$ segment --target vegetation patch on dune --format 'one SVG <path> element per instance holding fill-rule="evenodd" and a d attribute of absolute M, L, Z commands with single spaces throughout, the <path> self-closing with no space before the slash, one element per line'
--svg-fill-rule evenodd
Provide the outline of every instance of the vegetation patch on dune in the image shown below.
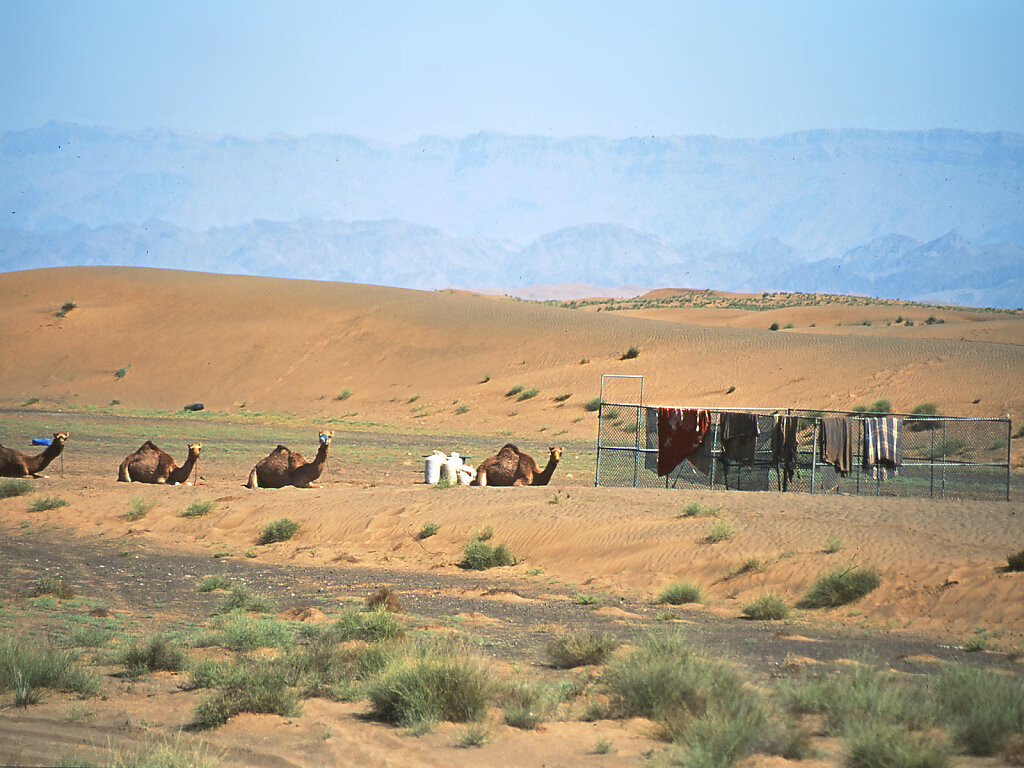
<path fill-rule="evenodd" d="M 870 567 L 850 567 L 834 569 L 818 577 L 799 604 L 799 607 L 812 609 L 819 608 L 837 607 L 858 600 L 878 587 L 882 580 L 876 570 Z"/>

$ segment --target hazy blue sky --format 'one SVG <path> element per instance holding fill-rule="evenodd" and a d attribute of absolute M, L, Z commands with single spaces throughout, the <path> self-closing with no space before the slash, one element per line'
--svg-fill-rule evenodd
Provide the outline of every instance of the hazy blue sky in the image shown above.
<path fill-rule="evenodd" d="M 53 119 L 126 128 L 158 127 L 215 134 L 257 135 L 335 132 L 401 142 L 430 134 L 458 136 L 482 130 L 555 136 L 714 135 L 759 137 L 812 128 L 1005 130 L 1024 133 L 1024 0 L 800 1 L 787 0 L 682 2 L 626 1 L 391 2 L 221 1 L 0 0 L 0 131 L 37 126 Z"/>

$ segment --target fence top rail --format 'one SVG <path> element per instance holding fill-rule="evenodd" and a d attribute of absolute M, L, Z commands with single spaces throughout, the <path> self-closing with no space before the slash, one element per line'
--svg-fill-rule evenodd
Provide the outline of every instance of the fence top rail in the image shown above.
<path fill-rule="evenodd" d="M 609 402 L 602 401 L 600 406 L 619 407 L 636 407 L 654 409 L 665 407 L 684 409 L 703 410 L 720 413 L 797 414 L 795 415 L 808 414 L 805 418 L 811 418 L 822 415 L 845 415 L 857 418 L 881 416 L 890 416 L 913 420 L 930 421 L 1011 423 L 1009 416 L 993 417 L 976 417 L 935 414 L 919 414 L 895 412 L 881 412 L 785 407 L 750 407 L 728 406 L 724 407 L 710 406 L 663 406 L 652 404 Z"/>

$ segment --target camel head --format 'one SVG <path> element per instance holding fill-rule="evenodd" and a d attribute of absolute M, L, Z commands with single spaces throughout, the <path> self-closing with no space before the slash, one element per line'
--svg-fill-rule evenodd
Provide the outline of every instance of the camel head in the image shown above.
<path fill-rule="evenodd" d="M 320 443 L 324 445 L 329 447 L 333 436 L 333 430 L 331 431 L 321 431 L 319 434 L 319 439 Z"/>
<path fill-rule="evenodd" d="M 69 433 L 64 432 L 53 433 L 52 444 L 63 446 L 69 437 Z"/>
<path fill-rule="evenodd" d="M 560 461 L 563 451 L 562 447 L 551 446 L 549 449 L 552 460 L 556 463 Z"/>
<path fill-rule="evenodd" d="M 202 443 L 193 443 L 188 445 L 189 456 L 193 456 L 198 457 L 202 448 Z"/>

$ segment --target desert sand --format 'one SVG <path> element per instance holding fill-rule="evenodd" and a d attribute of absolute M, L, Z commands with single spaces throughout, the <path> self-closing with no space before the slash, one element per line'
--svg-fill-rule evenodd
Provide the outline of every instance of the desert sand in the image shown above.
<path fill-rule="evenodd" d="M 68 542 L 93 537 L 133 542 L 133 557 L 151 551 L 207 554 L 257 562 L 455 573 L 465 542 L 484 524 L 521 559 L 494 579 L 542 579 L 566 587 L 648 603 L 669 583 L 684 580 L 701 585 L 706 601 L 688 609 L 740 622 L 743 603 L 770 591 L 794 604 L 818 574 L 832 567 L 873 566 L 882 586 L 853 605 L 793 618 L 794 637 L 805 627 L 923 638 L 951 648 L 983 632 L 992 652 L 1016 659 L 1024 649 L 1024 574 L 1006 571 L 1006 555 L 1024 548 L 1024 510 L 1019 493 L 1024 438 L 1011 441 L 1015 496 L 1008 502 L 965 502 L 794 494 L 594 488 L 592 467 L 597 418 L 582 405 L 599 393 L 602 374 L 642 374 L 647 404 L 746 407 L 847 408 L 885 396 L 901 412 L 927 400 L 953 415 L 1024 417 L 1024 315 L 958 309 L 812 306 L 750 313 L 711 309 L 596 312 L 477 295 L 119 268 L 78 268 L 0 274 L 0 442 L 30 453 L 28 438 L 47 430 L 72 432 L 63 462 L 37 481 L 39 493 L 60 495 L 70 506 L 30 513 L 24 498 L 0 499 L 0 533 L 10 537 L 35 528 Z M 245 715 L 202 737 L 231 764 L 294 765 L 334 760 L 361 765 L 634 765 L 659 744 L 645 721 L 556 722 L 530 733 L 502 726 L 481 750 L 453 749 L 451 724 L 421 738 L 358 718 L 359 704 L 311 700 L 300 719 Z M 71 699 L 54 696 L 24 713 L 0 710 L 0 733 L 20 735 L 16 752 L 0 753 L 0 763 L 42 754 L 37 742 L 55 728 L 67 739 L 127 739 L 111 722 L 159 722 L 148 735 L 175 734 L 196 700 L 159 675 L 140 689 L 105 702 L 95 724 L 66 717 Z M 469 444 L 476 459 L 512 439 L 543 463 L 546 444 L 565 443 L 568 453 L 547 488 L 433 488 L 422 484 L 422 455 Z M 249 491 L 241 486 L 251 466 L 282 440 L 312 458 L 319 424 L 338 418 L 331 463 L 320 488 Z M 181 462 L 187 440 L 205 443 L 198 486 L 176 488 L 116 483 L 117 464 L 149 436 Z M 295 539 L 255 550 L 261 526 L 283 516 L 301 523 Z M 141 521 L 126 521 L 125 509 L 138 496 L 156 503 Z M 712 545 L 704 539 L 715 519 L 729 521 L 736 533 Z M 198 521 L 179 514 L 192 500 L 214 501 L 214 510 Z M 20 595 L 39 573 L 5 575 L 7 592 Z M 942 315 L 942 324 L 883 325 L 897 316 Z M 636 401 L 629 380 L 616 380 L 605 400 Z M 203 401 L 203 421 L 160 414 Z M 679 516 L 691 501 L 716 509 L 718 518 Z M 440 527 L 427 548 L 413 534 L 429 521 Z M 524 402 L 505 394 L 516 385 L 540 390 Z M 617 745 L 611 754 L 593 754 L 599 740 Z M 823 764 L 840 759 L 823 741 Z M 55 312 L 69 300 L 77 305 L 61 319 Z M 620 359 L 631 344 L 641 351 L 635 359 Z M 752 557 L 764 567 L 738 573 Z M 795 327 L 769 332 L 771 322 Z"/>

